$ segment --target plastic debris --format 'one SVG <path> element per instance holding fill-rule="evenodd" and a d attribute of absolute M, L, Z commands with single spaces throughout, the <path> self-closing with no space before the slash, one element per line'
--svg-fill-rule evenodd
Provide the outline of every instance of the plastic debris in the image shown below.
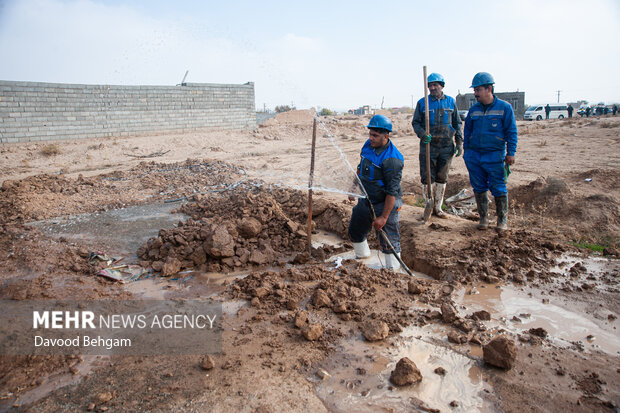
<path fill-rule="evenodd" d="M 592 180 L 592 178 L 587 178 L 583 180 L 586 182 L 591 182 Z"/>
<path fill-rule="evenodd" d="M 98 261 L 106 262 L 107 266 L 115 262 L 122 260 L 122 257 L 110 257 L 104 253 L 97 251 L 93 251 L 95 252 L 90 252 L 88 258 L 90 264 L 94 264 L 97 260 Z"/>
<path fill-rule="evenodd" d="M 335 267 L 335 268 L 339 268 L 342 264 L 342 260 L 343 261 L 342 257 L 337 257 L 337 258 L 334 263 Z"/>
<path fill-rule="evenodd" d="M 460 192 L 453 196 L 446 199 L 445 203 L 451 210 L 454 215 L 461 216 L 466 216 L 472 214 L 476 209 L 476 205 L 475 196 L 473 190 L 467 188 L 463 188 Z"/>
<path fill-rule="evenodd" d="M 136 281 L 140 279 L 142 275 L 147 274 L 147 279 L 150 275 L 146 269 L 141 267 L 137 265 L 121 265 L 117 266 L 106 268 L 98 272 L 97 275 L 116 281 L 123 283 L 132 282 Z"/>
<path fill-rule="evenodd" d="M 317 376 L 322 380 L 324 380 L 331 377 L 331 374 L 330 374 L 325 370 L 321 368 L 319 368 L 316 373 Z"/>

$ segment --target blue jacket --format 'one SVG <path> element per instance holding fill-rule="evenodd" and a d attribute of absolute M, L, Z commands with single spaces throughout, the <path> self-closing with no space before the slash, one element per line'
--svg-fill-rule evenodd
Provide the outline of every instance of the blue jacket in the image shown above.
<path fill-rule="evenodd" d="M 513 109 L 509 103 L 494 96 L 494 101 L 486 107 L 479 102 L 475 104 L 470 108 L 465 121 L 464 134 L 464 147 L 465 151 L 472 150 L 482 153 L 493 152 L 501 152 L 501 159 L 498 153 L 498 161 L 503 161 L 505 155 L 514 156 L 517 148 L 517 129 Z"/>
<path fill-rule="evenodd" d="M 452 137 L 456 140 L 457 144 L 463 140 L 461 129 L 461 122 L 455 100 L 452 97 L 445 95 L 438 99 L 431 95 L 429 97 L 429 121 L 430 133 L 433 138 L 430 145 L 440 146 L 452 144 Z M 426 135 L 425 126 L 425 105 L 424 98 L 421 98 L 417 104 L 412 123 L 414 130 L 418 137 L 422 138 Z"/>
<path fill-rule="evenodd" d="M 366 140 L 360 154 L 361 158 L 360 163 L 357 168 L 357 172 L 371 202 L 375 204 L 384 202 L 386 195 L 391 195 L 397 198 L 402 198 L 402 191 L 400 185 L 404 163 L 403 156 L 394 145 L 390 139 L 384 147 L 375 149 L 370 144 L 370 140 Z"/>

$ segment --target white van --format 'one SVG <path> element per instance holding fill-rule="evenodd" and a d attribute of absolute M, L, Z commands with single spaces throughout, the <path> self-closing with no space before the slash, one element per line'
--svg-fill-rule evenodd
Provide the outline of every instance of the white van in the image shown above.
<path fill-rule="evenodd" d="M 524 115 L 524 120 L 542 120 L 546 118 L 545 106 L 548 104 L 538 104 L 529 107 L 526 111 Z M 549 115 L 549 119 L 562 119 L 568 117 L 568 107 L 566 104 L 558 103 L 549 103 L 550 111 Z"/>

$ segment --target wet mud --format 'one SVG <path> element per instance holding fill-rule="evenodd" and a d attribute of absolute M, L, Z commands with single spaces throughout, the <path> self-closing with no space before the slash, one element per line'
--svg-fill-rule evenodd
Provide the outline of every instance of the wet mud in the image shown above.
<path fill-rule="evenodd" d="M 210 299 L 222 302 L 224 310 L 224 351 L 220 354 L 187 356 L 85 358 L 78 356 L 0 357 L 0 409 L 16 411 L 374 411 L 537 412 L 556 411 L 613 412 L 620 402 L 619 274 L 617 257 L 618 210 L 614 184 L 619 177 L 606 169 L 535 179 L 513 186 L 509 237 L 500 237 L 493 231 L 479 232 L 471 220 L 454 217 L 425 226 L 419 219 L 423 209 L 407 204 L 401 212 L 402 256 L 415 275 L 387 271 L 373 235 L 370 241 L 373 252 L 369 259 L 355 260 L 346 233 L 352 203 L 340 196 L 315 192 L 311 256 L 307 251 L 307 194 L 249 178 L 245 169 L 218 161 L 193 159 L 182 162 L 137 164 L 127 169 L 91 176 L 38 175 L 3 182 L 0 204 L 0 298 L 8 300 L 82 298 L 96 300 L 119 299 Z M 98 275 L 112 264 L 91 258 L 93 252 L 145 269 L 138 279 L 122 284 Z M 414 362 L 423 377 L 419 383 L 399 387 L 389 380 L 398 361 L 405 357 Z M 500 337 L 515 351 L 497 356 L 507 369 L 486 363 L 485 347 Z M 593 256 L 574 245 L 579 239 L 606 242 L 607 253 Z M 448 191 L 457 192 L 466 182 L 465 175 L 456 175 Z M 257 131 L 269 137 L 288 120 Z M 409 180 L 405 187 L 414 199 L 418 185 Z M 332 128 L 350 127 L 347 119 L 327 124 Z M 589 187 L 578 186 L 591 175 L 594 179 Z"/>

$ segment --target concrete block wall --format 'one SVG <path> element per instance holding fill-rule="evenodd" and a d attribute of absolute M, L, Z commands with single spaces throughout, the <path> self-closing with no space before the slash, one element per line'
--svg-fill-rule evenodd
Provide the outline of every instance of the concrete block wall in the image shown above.
<path fill-rule="evenodd" d="M 233 129 L 254 128 L 256 124 L 254 86 L 252 82 L 244 84 L 208 84 L 186 83 L 180 86 L 133 86 L 66 84 L 8 81 L 0 81 L 0 139 L 1 143 L 138 135 L 170 131 L 189 131 L 208 128 L 213 129 Z"/>

